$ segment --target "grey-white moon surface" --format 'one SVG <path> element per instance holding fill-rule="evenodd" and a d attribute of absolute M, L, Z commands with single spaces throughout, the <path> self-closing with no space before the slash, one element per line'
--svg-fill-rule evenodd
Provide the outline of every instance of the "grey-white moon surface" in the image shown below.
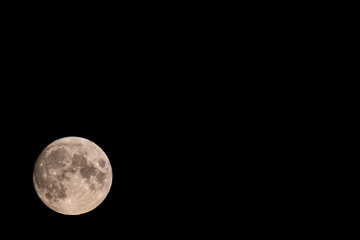
<path fill-rule="evenodd" d="M 51 209 L 59 213 L 67 215 L 77 215 L 89 212 L 97 207 L 104 201 L 110 190 L 112 183 L 112 170 L 110 162 L 107 156 L 101 148 L 93 142 L 84 138 L 78 137 L 66 137 L 57 140 L 49 144 L 41 153 L 35 163 L 33 174 L 33 181 L 36 192 L 43 203 Z"/>

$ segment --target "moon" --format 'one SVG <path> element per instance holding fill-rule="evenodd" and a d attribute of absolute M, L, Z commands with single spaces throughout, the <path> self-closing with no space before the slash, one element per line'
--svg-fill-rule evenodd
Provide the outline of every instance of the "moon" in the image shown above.
<path fill-rule="evenodd" d="M 56 212 L 66 215 L 78 215 L 86 213 L 93 210 L 101 204 L 109 193 L 112 182 L 112 170 L 110 162 L 107 156 L 100 147 L 93 142 L 84 138 L 78 137 L 66 137 L 57 140 L 49 144 L 41 153 L 37 159 L 34 167 L 33 176 L 33 181 L 36 192 L 39 197 L 45 205 Z"/>

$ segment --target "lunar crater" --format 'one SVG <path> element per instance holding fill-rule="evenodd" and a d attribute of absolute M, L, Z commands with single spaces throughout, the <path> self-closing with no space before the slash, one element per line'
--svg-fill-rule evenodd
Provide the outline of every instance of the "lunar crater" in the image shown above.
<path fill-rule="evenodd" d="M 83 167 L 87 165 L 87 162 L 85 157 L 83 156 L 78 154 L 74 154 L 72 158 L 72 166 L 79 167 Z"/>
<path fill-rule="evenodd" d="M 81 175 L 85 178 L 87 179 L 91 177 L 89 176 L 95 175 L 97 171 L 97 169 L 92 165 L 94 164 L 89 164 L 91 165 L 88 165 L 84 167 L 83 166 L 80 170 Z"/>
<path fill-rule="evenodd" d="M 99 162 L 99 166 L 102 168 L 104 168 L 106 164 L 105 160 L 104 159 L 100 159 Z"/>

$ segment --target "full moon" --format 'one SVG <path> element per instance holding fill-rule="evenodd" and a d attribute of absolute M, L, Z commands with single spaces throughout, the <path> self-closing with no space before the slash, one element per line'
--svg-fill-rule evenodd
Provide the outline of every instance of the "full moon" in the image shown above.
<path fill-rule="evenodd" d="M 67 215 L 78 215 L 91 211 L 100 205 L 109 193 L 112 182 L 112 170 L 109 159 L 100 147 L 91 141 L 80 137 L 66 137 L 57 140 L 49 144 L 41 153 L 36 161 L 33 173 L 33 182 L 37 194 L 44 204 L 51 209 L 59 213 Z"/>

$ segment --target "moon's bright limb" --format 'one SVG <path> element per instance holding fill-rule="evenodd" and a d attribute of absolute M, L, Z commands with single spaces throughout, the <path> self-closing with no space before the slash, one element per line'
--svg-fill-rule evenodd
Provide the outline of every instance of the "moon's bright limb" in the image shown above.
<path fill-rule="evenodd" d="M 57 140 L 49 144 L 40 154 L 35 164 L 33 175 L 34 186 L 37 193 L 46 206 L 55 211 L 67 215 L 79 215 L 91 211 L 103 202 L 110 190 L 112 182 L 112 170 L 109 159 L 99 146 L 92 142 L 86 139 L 78 137 L 66 137 Z"/>

